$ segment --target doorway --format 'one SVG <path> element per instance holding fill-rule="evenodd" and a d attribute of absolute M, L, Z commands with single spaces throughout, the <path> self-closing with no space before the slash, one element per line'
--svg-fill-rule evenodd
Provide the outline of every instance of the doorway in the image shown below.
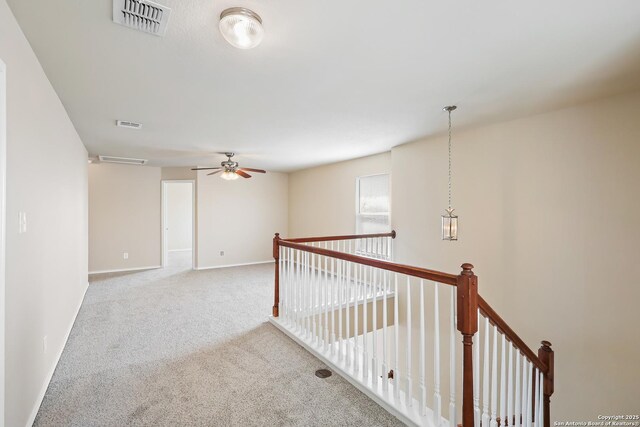
<path fill-rule="evenodd" d="M 163 268 L 195 268 L 195 180 L 164 180 L 162 184 L 162 264 Z"/>

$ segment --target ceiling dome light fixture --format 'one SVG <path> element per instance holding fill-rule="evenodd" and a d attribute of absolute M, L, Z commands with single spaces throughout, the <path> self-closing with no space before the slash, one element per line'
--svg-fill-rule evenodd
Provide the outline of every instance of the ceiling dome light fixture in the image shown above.
<path fill-rule="evenodd" d="M 262 26 L 262 21 L 259 15 L 248 9 L 240 7 L 235 7 L 224 10 L 221 14 L 220 19 L 219 28 L 226 41 L 236 48 L 245 49 L 250 49 L 255 47 L 261 43 L 264 35 L 264 30 Z"/>

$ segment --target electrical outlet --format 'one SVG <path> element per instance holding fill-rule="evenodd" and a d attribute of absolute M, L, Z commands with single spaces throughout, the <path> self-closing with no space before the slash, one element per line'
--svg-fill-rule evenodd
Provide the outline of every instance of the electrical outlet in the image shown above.
<path fill-rule="evenodd" d="M 220 256 L 224 256 L 225 254 L 225 252 L 224 251 L 220 251 Z"/>
<path fill-rule="evenodd" d="M 124 252 L 123 255 L 123 259 L 127 260 L 129 256 L 128 252 Z"/>
<path fill-rule="evenodd" d="M 43 338 L 43 354 L 46 354 L 48 349 L 48 336 L 45 335 Z"/>

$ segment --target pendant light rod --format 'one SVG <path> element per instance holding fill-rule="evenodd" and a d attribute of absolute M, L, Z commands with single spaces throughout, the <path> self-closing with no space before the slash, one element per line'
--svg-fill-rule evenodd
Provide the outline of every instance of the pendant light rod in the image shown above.
<path fill-rule="evenodd" d="M 451 106 L 447 106 L 442 109 L 448 112 L 448 207 L 451 211 L 451 200 L 452 174 L 451 137 L 452 131 L 451 112 L 457 109 L 457 106 L 453 105 Z"/>

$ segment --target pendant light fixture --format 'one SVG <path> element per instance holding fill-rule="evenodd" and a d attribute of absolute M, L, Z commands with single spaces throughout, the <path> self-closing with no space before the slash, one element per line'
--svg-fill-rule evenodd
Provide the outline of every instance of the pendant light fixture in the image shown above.
<path fill-rule="evenodd" d="M 251 10 L 240 7 L 233 7 L 223 11 L 220 16 L 219 28 L 225 40 L 235 47 L 241 49 L 250 49 L 260 44 L 264 35 L 264 31 L 260 16 Z"/>
<path fill-rule="evenodd" d="M 447 106 L 443 109 L 448 112 L 448 188 L 448 207 L 445 215 L 442 215 L 442 240 L 455 241 L 458 239 L 458 216 L 453 214 L 454 210 L 451 206 L 452 182 L 451 153 L 451 112 L 458 108 L 455 106 Z"/>

